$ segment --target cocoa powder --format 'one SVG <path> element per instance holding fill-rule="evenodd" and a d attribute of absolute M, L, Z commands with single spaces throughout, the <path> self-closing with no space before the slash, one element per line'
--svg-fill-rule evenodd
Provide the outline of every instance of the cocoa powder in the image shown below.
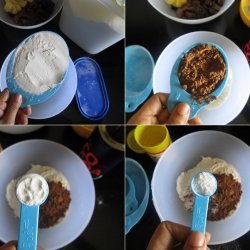
<path fill-rule="evenodd" d="M 64 218 L 71 202 L 70 193 L 67 189 L 65 189 L 59 181 L 58 183 L 51 181 L 53 182 L 48 182 L 49 188 L 49 194 L 44 204 L 40 206 L 39 225 L 40 228 L 46 228 L 51 227 L 58 223 L 60 219 Z"/>
<path fill-rule="evenodd" d="M 215 176 L 217 180 L 217 190 L 215 194 L 210 198 L 209 205 L 208 216 L 208 220 L 213 221 L 224 219 L 232 214 L 237 208 L 238 204 L 239 204 L 242 193 L 241 183 L 235 180 L 231 174 L 230 175 L 220 174 L 222 175 L 215 174 Z"/>
<path fill-rule="evenodd" d="M 216 47 L 212 45 L 208 44 L 200 44 L 193 48 L 188 52 L 184 56 L 181 60 L 178 70 L 178 75 L 182 88 L 192 95 L 192 98 L 196 100 L 199 104 L 205 101 L 209 103 L 214 97 L 209 96 L 220 84 L 223 80 L 225 76 L 226 70 L 226 65 L 223 57 Z"/>

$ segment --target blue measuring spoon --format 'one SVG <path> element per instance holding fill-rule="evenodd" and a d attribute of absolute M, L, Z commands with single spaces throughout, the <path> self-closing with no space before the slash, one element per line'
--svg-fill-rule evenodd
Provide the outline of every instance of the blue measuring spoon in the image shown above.
<path fill-rule="evenodd" d="M 127 174 L 126 177 L 126 192 L 127 190 L 126 199 L 126 216 L 128 216 L 134 212 L 138 207 L 138 200 L 136 198 L 135 191 L 135 187 L 133 182 L 129 176 Z"/>
<path fill-rule="evenodd" d="M 223 57 L 224 61 L 226 65 L 226 69 L 225 76 L 223 80 L 220 84 L 209 96 L 215 98 L 219 96 L 222 92 L 227 82 L 228 78 L 228 66 L 229 68 L 227 56 L 224 51 L 221 47 L 216 44 L 209 42 L 205 42 L 207 43 L 198 43 L 193 45 L 189 47 L 185 50 L 182 53 L 177 59 L 172 69 L 170 77 L 170 81 L 171 91 L 169 96 L 167 105 L 169 111 L 172 112 L 172 111 L 176 105 L 182 102 L 189 104 L 190 108 L 190 114 L 189 119 L 193 119 L 198 113 L 199 111 L 205 107 L 205 106 L 209 103 L 205 101 L 201 103 L 199 103 L 195 100 L 192 97 L 187 91 L 182 88 L 178 75 L 178 71 L 180 62 L 187 52 L 188 52 L 193 48 L 199 45 L 204 44 L 208 44 L 213 46 L 216 47 Z"/>
<path fill-rule="evenodd" d="M 49 190 L 48 184 L 45 179 L 41 176 L 37 174 L 27 174 L 22 177 L 18 182 L 16 188 L 16 193 L 17 197 L 21 204 L 20 211 L 19 233 L 18 238 L 18 250 L 36 250 L 37 248 L 38 222 L 39 216 L 39 209 L 40 205 L 44 203 L 48 196 Z M 35 203 L 30 200 L 24 200 L 20 195 L 19 191 L 25 189 L 27 194 L 27 187 L 25 187 L 25 181 L 28 182 L 35 179 L 35 178 L 39 181 L 34 185 L 42 185 L 44 191 L 40 198 Z"/>
<path fill-rule="evenodd" d="M 208 208 L 209 200 L 210 196 L 211 196 L 216 192 L 217 188 L 217 181 L 215 177 L 211 173 L 207 172 L 202 172 L 197 174 L 192 178 L 191 185 L 192 192 L 193 192 L 195 196 L 192 221 L 191 230 L 192 231 L 196 231 L 200 232 L 204 234 L 205 233 L 207 217 Z M 206 173 L 210 175 L 213 179 L 214 183 L 214 188 L 212 192 L 206 195 L 200 194 L 196 187 L 195 182 L 196 178 L 202 173 Z"/>

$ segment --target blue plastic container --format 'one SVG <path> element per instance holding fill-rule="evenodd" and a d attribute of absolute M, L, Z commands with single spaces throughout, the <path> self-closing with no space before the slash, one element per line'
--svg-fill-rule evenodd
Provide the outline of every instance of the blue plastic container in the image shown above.
<path fill-rule="evenodd" d="M 138 207 L 139 204 L 136 197 L 135 192 L 135 186 L 133 182 L 129 176 L 127 175 L 125 176 L 126 182 L 126 203 L 125 212 L 126 216 L 128 216 L 134 212 Z"/>
<path fill-rule="evenodd" d="M 144 102 L 149 96 L 152 89 L 152 78 L 154 67 L 154 61 L 150 53 L 144 47 L 137 45 L 133 45 L 125 48 L 125 68 L 126 72 L 125 83 L 126 92 L 125 109 L 126 112 L 132 112 L 136 110 L 138 106 Z"/>
<path fill-rule="evenodd" d="M 78 58 L 74 63 L 76 68 L 78 81 L 76 94 L 76 98 L 79 110 L 83 116 L 90 120 L 94 121 L 103 119 L 107 113 L 109 109 L 109 101 L 104 80 L 103 77 L 102 72 L 97 62 L 90 58 L 86 57 Z"/>
<path fill-rule="evenodd" d="M 140 164 L 136 161 L 132 159 L 128 158 L 126 158 L 126 176 L 130 177 L 128 182 L 126 179 L 126 202 L 133 204 L 132 207 L 133 207 L 133 211 L 128 210 L 127 208 L 126 217 L 125 232 L 126 234 L 130 231 L 132 227 L 138 223 L 144 214 L 146 210 L 148 203 L 150 191 L 148 178 L 144 170 Z M 132 188 L 133 190 L 132 195 L 129 191 L 131 187 L 130 184 L 130 180 L 133 184 Z M 135 202 L 137 203 L 135 206 Z"/>
<path fill-rule="evenodd" d="M 67 75 L 69 65 L 68 63 L 68 67 L 61 80 L 55 87 L 43 93 L 38 95 L 29 93 L 20 88 L 17 83 L 13 76 L 14 66 L 16 53 L 18 48 L 33 38 L 33 36 L 40 33 L 41 32 L 38 32 L 31 35 L 21 42 L 12 54 L 9 62 L 7 68 L 6 76 L 7 86 L 11 94 L 20 93 L 18 94 L 22 95 L 23 101 L 21 107 L 25 107 L 29 105 L 34 105 L 39 104 L 46 101 L 59 90 Z M 49 32 L 59 36 L 57 33 L 49 31 L 41 31 L 44 32 Z"/>

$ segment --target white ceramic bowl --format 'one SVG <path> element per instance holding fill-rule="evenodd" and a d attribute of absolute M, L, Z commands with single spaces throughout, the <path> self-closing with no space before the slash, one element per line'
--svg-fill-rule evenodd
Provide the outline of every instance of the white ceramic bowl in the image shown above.
<path fill-rule="evenodd" d="M 4 4 L 5 0 L 1 0 L 0 5 L 0 20 L 6 24 L 15 28 L 22 29 L 34 29 L 40 27 L 44 25 L 50 21 L 59 13 L 62 8 L 63 2 L 65 0 L 54 0 L 52 1 L 56 4 L 55 5 L 54 9 L 50 17 L 45 21 L 36 25 L 28 26 L 17 25 L 14 21 L 4 10 Z"/>
<path fill-rule="evenodd" d="M 213 15 L 205 18 L 197 19 L 189 20 L 191 19 L 186 19 L 178 18 L 176 15 L 175 10 L 172 9 L 171 6 L 166 3 L 165 0 L 148 0 L 149 3 L 159 12 L 166 17 L 180 23 L 189 24 L 199 24 L 203 23 L 208 22 L 218 17 L 224 13 L 234 2 L 236 0 L 225 0 L 224 4 L 221 8 L 220 11 Z"/>
<path fill-rule="evenodd" d="M 216 131 L 199 131 L 182 137 L 171 144 L 161 157 L 156 166 L 154 172 L 151 185 L 154 205 L 161 221 L 168 220 L 188 226 L 191 226 L 191 214 L 185 210 L 183 204 L 179 198 L 176 189 L 176 181 L 181 172 L 189 169 L 193 167 L 201 160 L 200 156 L 207 156 L 221 158 L 234 165 L 239 173 L 241 177 L 243 194 L 242 194 L 240 206 L 236 212 L 231 217 L 216 222 L 208 221 L 206 230 L 212 234 L 211 244 L 222 244 L 234 240 L 248 232 L 250 229 L 250 215 L 249 211 L 250 197 L 250 173 L 249 169 L 250 155 L 250 147 L 246 144 L 237 138 L 228 134 Z"/>
<path fill-rule="evenodd" d="M 92 215 L 95 203 L 95 191 L 93 181 L 89 172 L 86 166 L 80 158 L 73 152 L 64 146 L 54 142 L 45 140 L 28 140 L 10 146 L 0 153 L 0 162 L 1 166 L 0 185 L 0 240 L 6 242 L 12 240 L 16 240 L 18 235 L 18 225 L 19 221 L 12 212 L 5 197 L 6 186 L 11 179 L 16 178 L 24 174 L 30 167 L 31 163 L 51 166 L 64 174 L 68 180 L 71 188 L 71 203 L 67 217 L 59 224 L 53 227 L 46 229 L 39 229 L 38 240 L 38 244 L 47 250 L 59 249 L 68 244 L 78 237 L 86 227 L 90 220 Z"/>
<path fill-rule="evenodd" d="M 41 125 L 27 125 L 29 126 L 24 125 L 20 125 L 18 126 L 14 125 L 10 125 L 6 126 L 7 125 L 0 125 L 0 132 L 2 132 L 10 134 L 24 134 L 33 132 L 41 128 L 42 127 L 44 127 Z"/>

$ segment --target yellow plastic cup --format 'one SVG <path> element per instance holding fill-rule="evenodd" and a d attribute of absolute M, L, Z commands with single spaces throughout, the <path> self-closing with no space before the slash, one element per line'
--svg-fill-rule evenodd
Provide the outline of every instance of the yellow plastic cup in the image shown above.
<path fill-rule="evenodd" d="M 93 125 L 85 126 L 87 125 L 73 125 L 72 128 L 78 135 L 86 139 L 88 139 L 91 135 L 92 134 L 96 127 L 95 125 L 91 126 Z"/>
<path fill-rule="evenodd" d="M 134 136 L 135 129 L 134 129 L 130 131 L 127 137 L 127 144 L 129 148 L 135 152 L 140 154 L 145 153 L 146 153 L 137 143 L 135 140 L 135 134 Z"/>
<path fill-rule="evenodd" d="M 165 125 L 156 125 L 152 126 L 148 125 L 138 125 L 135 130 L 134 133 L 134 137 L 136 142 L 139 146 L 141 148 L 147 153 L 150 154 L 159 154 L 165 151 L 166 149 L 171 143 L 172 142 L 167 128 Z"/>
<path fill-rule="evenodd" d="M 250 0 L 241 0 L 240 5 L 240 15 L 244 23 L 249 27 L 250 27 Z"/>

